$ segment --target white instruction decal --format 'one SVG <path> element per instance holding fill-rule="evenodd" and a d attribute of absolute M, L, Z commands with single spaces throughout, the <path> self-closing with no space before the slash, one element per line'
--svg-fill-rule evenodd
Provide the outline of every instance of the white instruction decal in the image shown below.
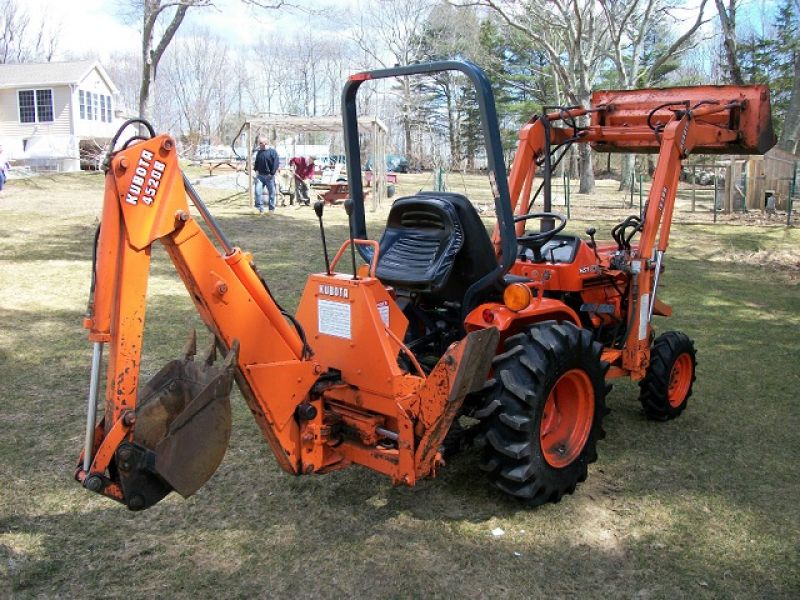
<path fill-rule="evenodd" d="M 648 318 L 649 315 L 650 293 L 641 295 L 639 313 L 639 321 L 638 340 L 644 340 L 647 338 L 649 321 Z"/>
<path fill-rule="evenodd" d="M 340 302 L 318 299 L 318 329 L 320 333 L 347 339 L 351 339 L 351 307 L 349 303 Z"/>
<path fill-rule="evenodd" d="M 377 303 L 378 311 L 385 326 L 389 327 L 389 305 L 387 301 L 381 301 Z"/>

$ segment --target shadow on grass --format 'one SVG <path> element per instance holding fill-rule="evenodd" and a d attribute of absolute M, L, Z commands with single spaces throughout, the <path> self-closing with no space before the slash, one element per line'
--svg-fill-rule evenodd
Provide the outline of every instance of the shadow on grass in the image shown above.
<path fill-rule="evenodd" d="M 0 469 L 4 483 L 0 496 L 0 551 L 13 593 L 21 596 L 136 595 L 151 596 L 432 597 L 790 597 L 798 588 L 796 449 L 800 424 L 795 410 L 798 306 L 796 288 L 779 285 L 752 266 L 706 262 L 681 255 L 669 258 L 662 296 L 675 307 L 675 316 L 658 327 L 683 329 L 697 340 L 700 363 L 694 396 L 682 418 L 666 424 L 645 422 L 638 408 L 635 385 L 620 383 L 612 395 L 599 462 L 591 467 L 589 480 L 559 504 L 529 511 L 485 485 L 474 449 L 452 459 L 437 479 L 409 488 L 392 488 L 386 477 L 355 467 L 323 477 L 291 477 L 281 472 L 239 395 L 234 398 L 234 430 L 231 446 L 218 472 L 195 497 L 185 502 L 174 497 L 139 515 L 81 489 L 70 479 L 82 440 L 90 348 L 81 325 L 82 310 L 17 309 L 0 311 L 5 344 L 0 351 Z M 252 251 L 278 299 L 294 307 L 307 273 L 324 269 L 316 222 L 280 214 L 260 219 L 250 214 L 218 217 L 237 245 Z M 187 329 L 199 324 L 188 296 L 181 290 L 150 297 L 144 351 L 143 378 L 179 352 Z M 92 227 L 78 225 L 60 229 L 55 248 L 40 252 L 38 260 L 84 260 L 88 271 Z M 153 277 L 177 278 L 164 252 L 156 252 Z M 344 224 L 327 227 L 332 249 L 348 235 Z M 22 245 L 21 259 L 52 237 L 43 235 Z M 504 527 L 506 534 L 495 539 L 489 532 Z M 57 294 L 58 281 L 45 284 Z"/>

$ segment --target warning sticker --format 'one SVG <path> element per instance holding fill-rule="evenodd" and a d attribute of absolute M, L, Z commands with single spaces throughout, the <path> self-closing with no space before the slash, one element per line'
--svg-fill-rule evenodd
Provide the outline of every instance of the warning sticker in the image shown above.
<path fill-rule="evenodd" d="M 377 303 L 378 311 L 385 326 L 389 327 L 389 305 L 387 301 L 381 301 Z"/>
<path fill-rule="evenodd" d="M 340 302 L 318 299 L 318 330 L 321 334 L 325 334 L 346 339 L 351 339 L 351 307 L 349 303 Z"/>

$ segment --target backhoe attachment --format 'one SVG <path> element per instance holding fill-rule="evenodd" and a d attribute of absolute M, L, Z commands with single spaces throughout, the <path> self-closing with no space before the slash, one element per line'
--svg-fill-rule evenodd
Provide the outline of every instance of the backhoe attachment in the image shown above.
<path fill-rule="evenodd" d="M 376 242 L 349 238 L 324 273 L 310 274 L 295 317 L 278 305 L 250 255 L 231 245 L 179 167 L 173 138 L 153 135 L 150 139 L 132 139 L 109 159 L 102 219 L 95 254 L 89 307 L 84 323 L 93 347 L 85 446 L 74 477 L 86 487 L 138 511 L 153 506 L 173 490 L 185 497 L 192 495 L 214 474 L 224 456 L 231 431 L 230 393 L 234 380 L 282 469 L 294 475 L 324 473 L 358 464 L 387 475 L 396 484 L 414 485 L 419 479 L 433 475 L 442 462 L 441 449 L 445 436 L 462 405 L 465 395 L 483 385 L 498 343 L 496 328 L 474 332 L 449 347 L 435 367 L 426 372 L 403 341 L 409 324 L 389 289 L 374 276 L 380 248 Z M 171 361 L 146 383 L 140 381 L 150 257 L 154 242 L 161 242 L 213 339 L 206 352 L 197 355 L 194 333 L 179 360 Z M 374 246 L 368 275 L 338 273 L 333 270 L 349 244 Z M 190 211 L 189 198 L 215 240 L 215 244 Z M 100 385 L 105 344 L 107 348 L 105 386 Z M 95 423 L 102 388 L 105 400 L 100 421 Z M 225 354 L 224 361 L 215 364 L 217 348 Z"/>

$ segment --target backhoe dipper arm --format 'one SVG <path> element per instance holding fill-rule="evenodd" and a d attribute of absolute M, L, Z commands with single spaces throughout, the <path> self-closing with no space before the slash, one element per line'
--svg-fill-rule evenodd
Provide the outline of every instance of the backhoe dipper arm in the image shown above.
<path fill-rule="evenodd" d="M 289 324 L 255 270 L 250 256 L 230 246 L 211 221 L 211 228 L 226 250 L 220 253 L 188 211 L 187 186 L 179 168 L 173 139 L 160 135 L 116 152 L 106 176 L 106 186 L 94 273 L 95 288 L 85 323 L 95 347 L 92 372 L 95 390 L 90 390 L 87 443 L 75 477 L 87 487 L 138 509 L 150 506 L 170 491 L 163 483 L 188 496 L 215 470 L 227 445 L 230 423 L 223 411 L 234 375 L 263 432 L 284 470 L 297 472 L 298 427 L 291 415 L 315 380 L 312 363 L 304 359 L 305 345 L 296 328 Z M 171 363 L 146 386 L 140 384 L 140 366 L 151 249 L 154 241 L 161 240 L 205 323 L 216 337 L 203 362 L 193 360 L 193 342 L 189 343 L 184 360 Z M 108 345 L 104 417 L 95 424 L 93 394 L 97 394 L 103 343 Z M 214 344 L 229 353 L 223 369 L 213 367 Z M 188 187 L 201 214 L 210 218 L 204 206 Z M 206 424 L 209 429 L 192 435 L 192 427 Z M 282 377 L 273 376 L 278 367 Z"/>

